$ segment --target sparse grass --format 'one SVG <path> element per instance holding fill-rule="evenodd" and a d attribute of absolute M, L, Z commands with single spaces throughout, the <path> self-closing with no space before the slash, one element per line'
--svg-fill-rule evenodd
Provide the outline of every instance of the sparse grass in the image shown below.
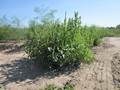
<path fill-rule="evenodd" d="M 39 90 L 74 90 L 73 84 L 72 86 L 70 83 L 68 83 L 62 88 L 58 87 L 53 84 L 48 85 L 46 88 L 42 89 Z"/>

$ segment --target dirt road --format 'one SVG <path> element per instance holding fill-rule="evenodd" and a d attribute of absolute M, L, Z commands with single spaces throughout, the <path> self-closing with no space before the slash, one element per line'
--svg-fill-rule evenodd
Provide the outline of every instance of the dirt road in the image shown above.
<path fill-rule="evenodd" d="M 62 86 L 63 85 L 67 82 L 69 81 L 73 84 L 75 84 L 75 90 L 119 90 L 120 86 L 120 38 L 114 37 L 106 37 L 105 39 L 104 37 L 104 42 L 102 44 L 98 46 L 93 48 L 93 50 L 95 53 L 96 60 L 90 64 L 89 65 L 85 64 L 81 64 L 79 68 L 73 72 L 69 73 L 70 72 L 58 73 L 60 74 L 52 72 L 44 71 L 40 68 L 35 67 L 32 63 L 32 62 L 26 59 L 27 55 L 22 51 L 15 48 L 14 48 L 16 44 L 8 43 L 10 44 L 0 44 L 0 46 L 7 46 L 5 48 L 0 49 L 0 84 L 7 90 L 36 90 L 49 84 L 54 84 L 58 86 Z M 6 48 L 8 45 L 10 47 Z"/>

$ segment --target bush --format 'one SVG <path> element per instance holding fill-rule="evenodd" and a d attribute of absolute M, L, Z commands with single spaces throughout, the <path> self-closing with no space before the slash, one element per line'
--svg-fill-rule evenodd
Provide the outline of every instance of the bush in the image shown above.
<path fill-rule="evenodd" d="M 65 66 L 69 64 L 73 64 L 77 62 L 78 63 L 82 61 L 89 62 L 94 58 L 92 51 L 91 52 L 90 47 L 87 46 L 87 43 L 82 35 L 82 28 L 80 24 L 81 24 L 80 18 L 78 15 L 78 13 L 75 13 L 75 17 L 73 18 L 71 18 L 67 21 L 65 18 L 64 23 L 53 22 L 49 24 L 37 25 L 31 27 L 29 31 L 28 38 L 25 45 L 26 52 L 29 56 L 31 59 L 35 61 L 35 63 L 42 65 L 44 67 L 51 68 L 55 68 L 57 69 L 63 66 Z"/>

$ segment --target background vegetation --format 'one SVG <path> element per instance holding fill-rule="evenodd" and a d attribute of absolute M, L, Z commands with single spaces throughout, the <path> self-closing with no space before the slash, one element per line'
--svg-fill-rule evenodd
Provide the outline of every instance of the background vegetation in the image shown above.
<path fill-rule="evenodd" d="M 20 27 L 20 21 L 17 17 L 13 17 L 10 19 L 9 19 L 5 16 L 1 17 L 0 18 L 0 40 L 3 40 L 1 41 L 6 40 L 23 40 L 24 39 L 26 35 L 25 36 L 27 28 Z"/>

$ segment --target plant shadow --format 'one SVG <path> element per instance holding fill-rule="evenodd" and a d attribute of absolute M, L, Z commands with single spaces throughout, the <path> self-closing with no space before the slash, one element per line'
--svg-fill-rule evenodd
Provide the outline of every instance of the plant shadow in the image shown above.
<path fill-rule="evenodd" d="M 74 72 L 78 67 L 79 69 L 79 65 L 75 65 L 73 66 L 69 65 L 60 70 L 55 69 L 51 69 L 47 70 L 43 68 L 36 66 L 33 62 L 33 61 L 26 58 L 21 58 L 23 59 L 13 61 L 11 64 L 4 64 L 0 65 L 1 72 L 5 77 L 6 75 L 6 79 L 1 82 L 0 84 L 6 85 L 13 82 L 17 82 L 16 83 L 28 80 L 29 80 L 31 81 L 27 83 L 38 81 L 37 80 L 42 77 L 50 79 L 55 77 L 56 76 L 60 76 L 58 75 L 64 74 L 68 75 L 72 72 Z"/>

